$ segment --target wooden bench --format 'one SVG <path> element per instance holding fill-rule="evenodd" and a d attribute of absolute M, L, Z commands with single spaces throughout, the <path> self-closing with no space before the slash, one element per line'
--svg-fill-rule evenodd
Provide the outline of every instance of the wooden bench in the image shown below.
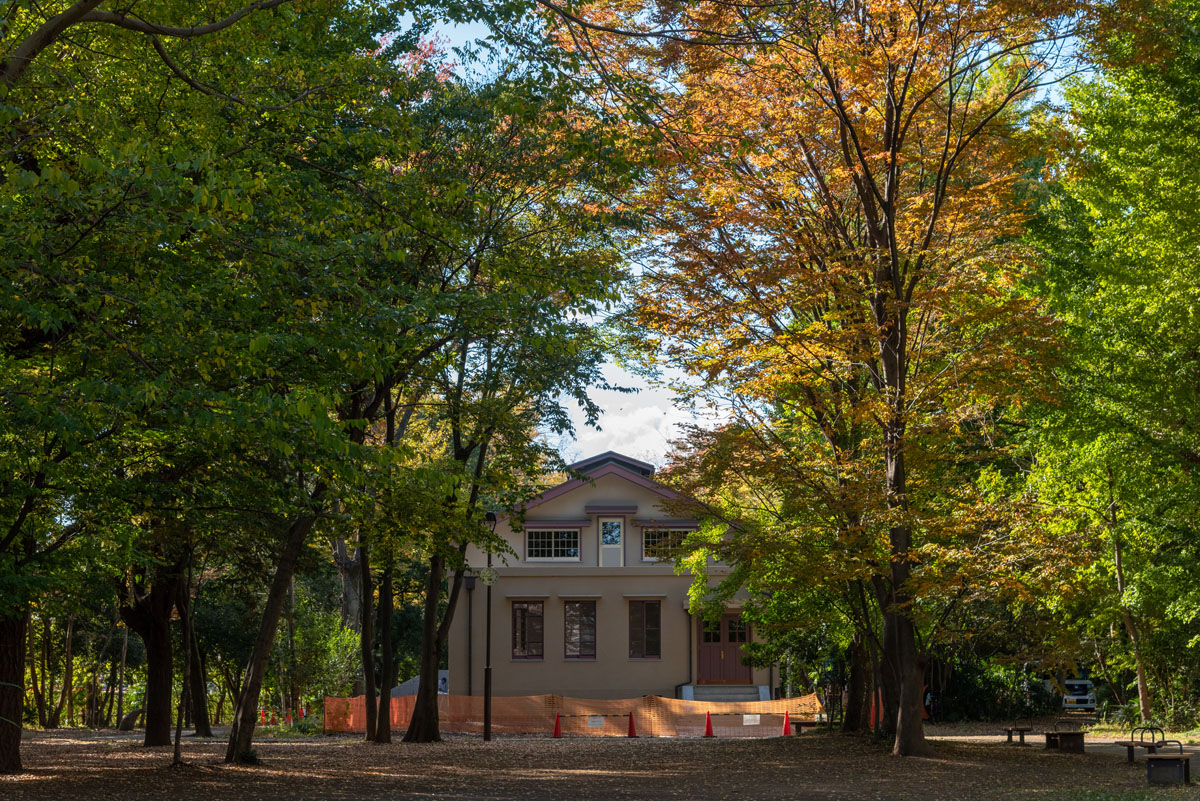
<path fill-rule="evenodd" d="M 1190 755 L 1183 755 L 1182 742 L 1174 740 L 1161 740 L 1156 743 L 1157 749 L 1167 745 L 1174 745 L 1178 747 L 1178 753 L 1147 753 L 1147 781 L 1151 784 L 1190 784 Z"/>
<path fill-rule="evenodd" d="M 1019 745 L 1025 746 L 1025 734 L 1032 731 L 1032 726 L 1009 726 L 1002 729 L 1007 735 L 1007 743 L 1012 745 L 1014 733 L 1018 734 L 1019 740 Z"/>
<path fill-rule="evenodd" d="M 1045 749 L 1054 749 L 1069 753 L 1084 753 L 1084 731 L 1051 731 L 1043 733 L 1046 739 Z"/>

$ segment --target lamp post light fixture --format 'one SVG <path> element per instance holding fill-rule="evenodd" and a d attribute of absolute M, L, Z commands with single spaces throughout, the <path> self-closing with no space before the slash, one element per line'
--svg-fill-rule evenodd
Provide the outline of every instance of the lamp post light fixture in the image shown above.
<path fill-rule="evenodd" d="M 483 737 L 484 741 L 491 741 L 491 710 L 492 688 L 491 650 L 492 612 L 492 587 L 496 579 L 496 572 L 492 566 L 492 556 L 491 541 L 489 540 L 487 550 L 487 567 L 480 573 L 479 578 L 486 588 L 485 647 L 484 688 L 484 724 Z M 493 536 L 498 520 L 495 512 L 490 511 L 486 513 L 485 519 L 490 527 L 490 532 Z"/>

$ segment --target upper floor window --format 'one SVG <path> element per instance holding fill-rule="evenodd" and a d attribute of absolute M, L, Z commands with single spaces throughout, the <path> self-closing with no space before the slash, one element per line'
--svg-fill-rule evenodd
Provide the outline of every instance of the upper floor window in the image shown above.
<path fill-rule="evenodd" d="M 543 659 L 544 626 L 543 601 L 513 601 L 512 606 L 512 655 L 514 659 Z"/>
<path fill-rule="evenodd" d="M 680 530 L 647 528 L 642 531 L 643 550 L 642 561 L 661 561 L 673 559 L 675 550 L 682 541 L 684 532 Z"/>
<path fill-rule="evenodd" d="M 527 531 L 526 559 L 549 561 L 555 560 L 570 561 L 577 561 L 580 557 L 579 541 L 580 537 L 578 530 L 562 530 L 538 529 Z"/>

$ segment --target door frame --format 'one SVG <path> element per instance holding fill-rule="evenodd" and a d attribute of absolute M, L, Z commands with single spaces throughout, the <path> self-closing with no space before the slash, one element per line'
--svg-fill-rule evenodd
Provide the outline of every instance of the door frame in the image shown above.
<path fill-rule="evenodd" d="M 704 642 L 705 622 L 702 617 L 697 617 L 697 633 L 696 637 L 697 649 L 696 657 L 697 661 L 696 684 L 713 685 L 753 685 L 753 667 L 742 663 L 741 643 L 728 642 L 729 620 L 741 618 L 741 610 L 724 612 L 719 622 L 719 640 L 716 644 Z M 745 621 L 747 636 L 746 642 L 752 642 L 752 627 Z"/>

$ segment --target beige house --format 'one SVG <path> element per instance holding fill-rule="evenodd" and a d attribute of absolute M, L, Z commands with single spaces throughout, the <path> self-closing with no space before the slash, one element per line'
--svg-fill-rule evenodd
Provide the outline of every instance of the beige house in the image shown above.
<path fill-rule="evenodd" d="M 587 698 L 634 698 L 649 694 L 689 699 L 732 700 L 766 700 L 774 683 L 775 667 L 754 669 L 741 663 L 741 646 L 755 634 L 734 608 L 716 625 L 707 626 L 688 612 L 689 575 L 676 575 L 672 563 L 659 558 L 668 539 L 695 528 L 697 521 L 674 518 L 662 506 L 679 495 L 653 479 L 654 466 L 610 451 L 570 466 L 587 479 L 569 479 L 526 504 L 523 526 L 501 517 L 496 529 L 516 555 L 493 555 L 495 578 L 492 588 L 492 664 L 494 696 L 553 694 Z M 450 693 L 482 696 L 485 642 L 486 592 L 481 580 L 461 596 L 449 637 Z M 466 556 L 473 574 L 479 575 L 487 563 L 487 554 L 472 548 Z"/>

